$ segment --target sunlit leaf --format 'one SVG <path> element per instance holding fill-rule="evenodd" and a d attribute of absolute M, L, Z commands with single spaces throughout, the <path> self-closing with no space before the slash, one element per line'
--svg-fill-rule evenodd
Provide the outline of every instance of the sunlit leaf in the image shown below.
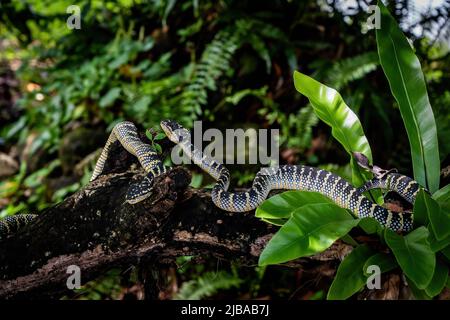
<path fill-rule="evenodd" d="M 389 82 L 391 90 L 399 106 L 400 110 L 409 139 L 415 179 L 422 185 L 427 187 L 433 194 L 439 187 L 440 164 L 435 120 L 428 96 L 425 81 L 420 63 L 411 46 L 395 20 L 381 1 L 377 1 L 381 14 L 380 28 L 376 28 L 376 37 L 379 56 L 383 70 Z"/>
<path fill-rule="evenodd" d="M 337 240 L 357 225 L 358 220 L 353 218 L 351 214 L 346 210 L 334 204 L 325 204 L 308 204 L 294 211 L 291 218 L 282 226 L 269 242 L 259 258 L 259 265 L 276 264 L 292 260 L 300 257 L 309 256 L 321 252 L 329 247 Z"/>
<path fill-rule="evenodd" d="M 341 95 L 334 89 L 326 86 L 302 73 L 294 71 L 294 83 L 296 90 L 308 98 L 317 116 L 323 121 L 331 127 L 333 137 L 340 142 L 349 155 L 352 169 L 352 181 L 354 186 L 359 186 L 372 177 L 372 174 L 359 167 L 353 157 L 353 153 L 358 152 L 364 154 L 372 163 L 372 154 L 370 146 L 363 129 L 360 121 L 357 116 L 345 103 Z M 379 195 L 377 191 L 372 193 Z"/>
<path fill-rule="evenodd" d="M 287 191 L 280 194 L 278 194 L 264 201 L 256 210 L 255 217 L 270 219 L 275 219 L 290 218 L 293 212 L 300 207 L 307 204 L 324 203 L 335 203 L 325 196 L 317 192 L 297 191 Z"/>

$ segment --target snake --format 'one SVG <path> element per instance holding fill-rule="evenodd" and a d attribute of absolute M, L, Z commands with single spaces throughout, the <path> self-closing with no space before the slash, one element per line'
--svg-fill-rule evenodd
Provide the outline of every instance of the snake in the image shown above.
<path fill-rule="evenodd" d="M 182 149 L 185 154 L 200 168 L 214 178 L 216 182 L 211 191 L 211 198 L 215 205 L 223 210 L 230 212 L 246 212 L 257 208 L 267 197 L 271 190 L 297 190 L 318 192 L 335 202 L 339 206 L 349 210 L 358 218 L 372 217 L 384 227 L 396 231 L 409 232 L 413 227 L 413 215 L 408 213 L 391 211 L 384 207 L 375 203 L 362 193 L 371 189 L 378 188 L 395 191 L 401 195 L 404 199 L 413 204 L 421 187 L 418 182 L 404 175 L 396 173 L 388 173 L 381 177 L 372 179 L 359 188 L 356 188 L 343 178 L 329 171 L 304 165 L 283 165 L 275 167 L 264 168 L 257 173 L 253 181 L 251 188 L 243 192 L 228 192 L 230 181 L 230 172 L 224 165 L 205 155 L 191 143 L 191 136 L 189 131 L 173 120 L 163 120 L 160 125 L 168 138 Z"/>
<path fill-rule="evenodd" d="M 17 215 L 6 216 L 4 219 L 0 220 L 0 240 L 4 239 L 8 236 L 15 233 L 29 223 L 34 220 L 37 216 L 36 214 L 15 214 Z"/>
<path fill-rule="evenodd" d="M 185 154 L 196 165 L 216 180 L 211 192 L 211 197 L 214 204 L 221 209 L 230 212 L 246 212 L 256 209 L 268 196 L 271 190 L 297 190 L 317 192 L 330 199 L 340 207 L 350 210 L 354 216 L 360 218 L 371 217 L 378 221 L 382 227 L 396 231 L 409 232 L 413 227 L 413 214 L 404 212 L 394 212 L 370 200 L 364 193 L 372 189 L 379 188 L 396 192 L 408 202 L 414 204 L 416 196 L 421 189 L 427 190 L 416 181 L 405 175 L 390 172 L 380 177 L 376 177 L 357 188 L 338 175 L 326 170 L 304 165 L 282 165 L 274 167 L 263 168 L 256 174 L 251 186 L 248 190 L 241 192 L 229 192 L 230 178 L 230 172 L 225 166 L 214 159 L 206 155 L 192 143 L 190 131 L 173 120 L 163 120 L 159 124 L 169 140 L 181 148 Z M 136 157 L 146 174 L 140 181 L 131 184 L 125 196 L 125 201 L 131 204 L 136 204 L 151 196 L 155 178 L 167 172 L 170 168 L 163 165 L 158 153 L 152 146 L 143 142 L 139 137 L 137 127 L 131 121 L 123 121 L 116 124 L 111 132 L 96 164 L 90 181 L 96 180 L 102 173 L 114 142 L 118 141 L 127 151 Z M 13 233 L 27 223 L 33 220 L 36 216 L 31 214 L 17 214 L 0 220 L 0 240 Z"/>

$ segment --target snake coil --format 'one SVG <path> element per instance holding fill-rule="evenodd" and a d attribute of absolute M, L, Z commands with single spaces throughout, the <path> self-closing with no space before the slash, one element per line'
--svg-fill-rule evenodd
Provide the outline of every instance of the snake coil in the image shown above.
<path fill-rule="evenodd" d="M 287 165 L 262 169 L 256 175 L 251 187 L 248 191 L 235 193 L 229 192 L 230 174 L 227 168 L 213 159 L 205 155 L 191 143 L 191 136 L 189 131 L 173 120 L 163 120 L 160 124 L 167 137 L 181 148 L 186 155 L 199 167 L 214 178 L 216 182 L 211 192 L 212 200 L 216 206 L 226 211 L 233 212 L 243 212 L 252 210 L 259 206 L 267 197 L 270 191 L 276 189 L 313 191 L 318 192 L 331 199 L 338 205 L 349 210 L 358 218 L 373 217 L 384 227 L 397 231 L 410 231 L 413 227 L 413 218 L 412 214 L 391 211 L 373 202 L 363 195 L 365 191 L 375 188 L 380 188 L 395 191 L 406 200 L 413 204 L 417 194 L 421 187 L 417 182 L 407 176 L 396 173 L 388 173 L 380 178 L 376 178 L 367 182 L 361 188 L 356 188 L 344 179 L 328 171 L 302 165 Z M 163 164 L 154 148 L 140 140 L 136 127 L 132 122 L 124 121 L 115 125 L 96 164 L 91 180 L 95 180 L 102 172 L 110 151 L 112 143 L 118 140 L 125 149 L 136 157 L 147 174 L 140 182 L 131 185 L 126 195 L 126 201 L 132 204 L 138 203 L 151 195 L 154 179 L 168 170 Z M 8 217 L 0 221 L 0 240 L 15 232 L 24 225 L 34 219 L 36 215 L 26 214 L 21 214 Z"/>

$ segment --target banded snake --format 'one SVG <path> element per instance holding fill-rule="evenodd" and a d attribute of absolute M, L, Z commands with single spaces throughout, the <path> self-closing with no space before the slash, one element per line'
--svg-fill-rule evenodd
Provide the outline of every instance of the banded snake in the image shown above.
<path fill-rule="evenodd" d="M 279 189 L 313 191 L 321 193 L 332 200 L 341 207 L 348 209 L 357 217 L 373 217 L 384 227 L 397 231 L 410 231 L 413 226 L 413 219 L 412 214 L 391 211 L 373 202 L 363 195 L 365 191 L 375 188 L 380 188 L 395 191 L 406 200 L 413 204 L 418 191 L 422 188 L 416 181 L 404 175 L 390 172 L 367 182 L 363 186 L 356 188 L 344 179 L 335 174 L 325 170 L 302 165 L 283 165 L 278 167 L 264 168 L 257 173 L 249 191 L 233 193 L 228 191 L 230 179 L 230 173 L 224 165 L 205 155 L 192 144 L 190 132 L 175 121 L 169 120 L 163 120 L 160 124 L 167 137 L 181 148 L 186 155 L 198 166 L 216 180 L 211 192 L 212 200 L 217 207 L 229 212 L 244 212 L 252 210 L 259 206 L 267 197 L 271 190 Z M 128 121 L 124 121 L 115 125 L 96 164 L 91 180 L 95 180 L 102 172 L 112 145 L 117 139 L 125 149 L 136 157 L 147 174 L 140 182 L 131 185 L 126 195 L 126 201 L 133 204 L 150 197 L 154 179 L 169 170 L 163 164 L 154 148 L 140 140 L 137 129 L 133 123 Z M 33 219 L 36 215 L 28 214 L 17 214 L 0 220 L 0 240 L 13 233 Z"/>

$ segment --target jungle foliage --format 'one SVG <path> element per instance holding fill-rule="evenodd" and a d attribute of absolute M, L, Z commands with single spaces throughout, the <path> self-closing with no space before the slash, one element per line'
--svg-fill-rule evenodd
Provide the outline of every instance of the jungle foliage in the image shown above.
<path fill-rule="evenodd" d="M 414 208 L 417 224 L 413 232 L 405 236 L 381 230 L 373 220 L 356 219 L 321 195 L 289 192 L 278 195 L 265 202 L 256 212 L 258 218 L 282 226 L 261 256 L 259 268 L 241 268 L 228 264 L 216 266 L 216 260 L 204 260 L 200 266 L 192 257 L 180 257 L 179 268 L 167 268 L 167 282 L 180 282 L 180 291 L 165 293 L 172 298 L 204 298 L 212 296 L 323 299 L 344 299 L 355 295 L 365 285 L 367 265 L 383 265 L 382 272 L 403 272 L 417 298 L 436 297 L 448 283 L 449 242 L 448 223 L 449 202 L 450 104 L 449 2 L 423 15 L 414 26 L 407 25 L 415 9 L 408 0 L 390 1 L 387 8 L 381 5 L 381 30 L 367 30 L 367 1 L 356 1 L 356 7 L 348 8 L 343 1 L 200 1 L 194 0 L 112 1 L 78 0 L 81 11 L 81 30 L 66 28 L 68 1 L 3 0 L 0 4 L 0 110 L 0 151 L 8 170 L 0 170 L 0 217 L 23 211 L 41 210 L 61 200 L 88 182 L 97 155 L 114 124 L 125 119 L 133 121 L 144 131 L 158 126 L 160 119 L 171 118 L 190 128 L 195 120 L 203 120 L 206 126 L 218 128 L 280 128 L 282 163 L 303 163 L 333 171 L 358 186 L 372 176 L 354 163 L 352 152 L 362 152 L 372 162 L 384 168 L 397 168 L 399 172 L 413 177 L 432 192 L 432 197 L 421 193 Z M 309 285 L 301 286 L 295 281 L 296 271 L 267 266 L 323 251 L 339 238 L 357 247 L 342 261 L 334 277 L 327 279 L 303 278 Z M 118 298 L 122 288 L 131 286 L 134 272 L 114 272 L 92 283 L 74 296 L 78 298 Z M 235 186 L 248 186 L 259 168 L 251 165 L 232 171 Z M 351 237 L 361 232 L 377 239 L 389 252 L 378 252 Z M 192 166 L 194 187 L 207 186 L 212 181 Z M 372 192 L 379 202 L 384 201 L 380 193 Z M 292 241 L 303 244 L 284 249 Z M 128 281 L 115 281 L 121 277 Z"/>

